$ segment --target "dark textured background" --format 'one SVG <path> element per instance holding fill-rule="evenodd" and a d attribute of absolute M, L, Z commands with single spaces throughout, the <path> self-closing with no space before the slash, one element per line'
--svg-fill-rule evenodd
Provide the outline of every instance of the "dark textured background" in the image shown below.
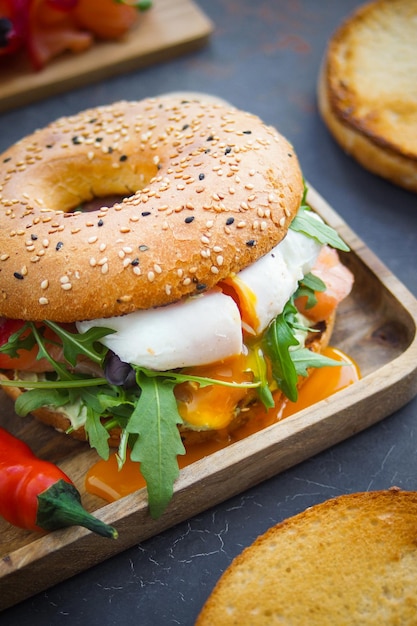
<path fill-rule="evenodd" d="M 335 2 L 331 0 L 199 0 L 199 4 L 216 25 L 209 44 L 198 52 L 4 114 L 0 118 L 0 151 L 19 138 L 59 116 L 73 113 L 90 106 L 108 103 L 118 98 L 138 99 L 171 90 L 197 90 L 218 95 L 276 125 L 293 143 L 301 161 L 305 177 L 327 200 L 367 245 L 413 293 L 417 295 L 417 197 L 365 171 L 338 148 L 323 125 L 317 113 L 315 89 L 320 62 L 328 39 L 339 22 L 360 3 L 354 0 Z M 343 493 L 399 486 L 406 489 L 417 489 L 416 428 L 417 401 L 414 400 L 397 413 L 371 428 L 245 493 L 138 546 L 1 614 L 0 623 L 4 626 L 28 623 L 33 626 L 79 624 L 160 626 L 172 624 L 191 625 L 216 581 L 235 555 L 273 524 L 314 504 Z"/>

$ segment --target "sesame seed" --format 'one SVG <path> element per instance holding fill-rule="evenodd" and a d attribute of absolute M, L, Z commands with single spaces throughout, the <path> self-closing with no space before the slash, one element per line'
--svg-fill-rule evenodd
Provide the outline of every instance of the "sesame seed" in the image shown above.
<path fill-rule="evenodd" d="M 210 269 L 211 273 L 216 274 L 220 273 L 219 272 L 219 269 L 215 266 L 213 264 Z"/>
<path fill-rule="evenodd" d="M 149 282 L 153 282 L 155 278 L 155 273 L 153 271 L 149 271 L 147 275 L 148 280 Z"/>
<path fill-rule="evenodd" d="M 88 241 L 89 244 L 93 244 L 93 243 L 97 242 L 98 238 L 98 237 L 94 235 L 94 236 L 89 237 L 87 241 Z"/>
<path fill-rule="evenodd" d="M 46 279 L 42 281 L 40 285 L 41 289 L 44 290 L 48 288 L 49 284 L 49 281 L 50 280 Z"/>
<path fill-rule="evenodd" d="M 62 289 L 66 291 L 68 291 L 72 289 L 72 284 L 68 282 L 68 283 L 61 284 Z"/>
<path fill-rule="evenodd" d="M 69 280 L 68 276 L 64 275 L 65 276 L 60 277 L 60 279 L 59 279 L 61 284 L 64 284 L 69 282 Z"/>
<path fill-rule="evenodd" d="M 103 274 L 107 274 L 109 269 L 108 264 L 109 263 L 104 263 L 101 268 L 101 273 Z"/>
<path fill-rule="evenodd" d="M 184 286 L 188 286 L 192 282 L 190 277 L 186 277 L 182 282 L 182 283 Z"/>
<path fill-rule="evenodd" d="M 155 273 L 160 274 L 162 273 L 162 269 L 161 268 L 158 264 L 154 264 L 154 269 Z"/>
<path fill-rule="evenodd" d="M 40 305 L 44 306 L 45 305 L 49 304 L 49 300 L 45 297 L 40 297 L 38 301 Z"/>

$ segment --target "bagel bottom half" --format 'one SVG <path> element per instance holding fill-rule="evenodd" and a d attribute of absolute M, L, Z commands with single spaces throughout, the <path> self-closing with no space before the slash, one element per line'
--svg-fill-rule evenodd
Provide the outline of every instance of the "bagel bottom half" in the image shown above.
<path fill-rule="evenodd" d="M 86 442 L 86 435 L 84 427 L 76 429 L 71 429 L 71 422 L 65 412 L 65 406 L 59 409 L 48 407 L 43 407 L 33 411 L 33 415 L 37 420 L 62 432 L 66 432 L 75 439 Z M 335 322 L 336 314 L 334 313 L 325 321 L 320 323 L 316 328 L 318 332 L 310 333 L 305 345 L 311 350 L 318 353 L 322 352 L 329 344 Z M 232 432 L 250 420 L 251 415 L 250 406 L 257 401 L 255 393 L 249 391 L 246 397 L 236 409 L 235 416 L 227 431 Z M 184 425 L 180 425 L 181 438 L 186 445 L 197 444 L 212 438 L 217 434 L 217 430 L 197 430 L 188 428 Z M 111 428 L 109 432 L 109 446 L 118 448 L 120 441 L 120 428 Z M 2 386 L 5 393 L 14 401 L 25 391 L 17 387 Z M 0 379 L 5 380 L 13 378 L 13 372 L 0 372 Z M 301 387 L 306 378 L 300 377 L 298 386 Z M 279 397 L 275 400 L 279 405 Z M 226 434 L 222 430 L 222 437 Z"/>
<path fill-rule="evenodd" d="M 345 495 L 328 500 L 278 524 L 260 537 L 232 562 L 217 584 L 198 617 L 196 626 L 257 625 L 315 626 L 368 625 L 378 626 L 411 625 L 417 624 L 417 492 L 408 492 L 393 488 L 389 490 Z"/>

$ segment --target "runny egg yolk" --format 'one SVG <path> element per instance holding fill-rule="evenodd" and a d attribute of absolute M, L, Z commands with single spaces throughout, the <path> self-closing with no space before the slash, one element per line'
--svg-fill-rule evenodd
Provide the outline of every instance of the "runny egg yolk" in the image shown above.
<path fill-rule="evenodd" d="M 297 402 L 283 401 L 278 398 L 275 407 L 267 411 L 258 403 L 248 413 L 249 418 L 246 424 L 227 436 L 223 435 L 188 447 L 185 455 L 177 457 L 180 469 L 231 444 L 329 397 L 334 393 L 360 380 L 360 372 L 356 363 L 344 353 L 334 348 L 328 347 L 323 354 L 341 362 L 341 367 L 325 367 L 314 370 L 301 387 Z M 86 490 L 111 502 L 123 497 L 145 486 L 145 482 L 136 464 L 127 459 L 122 469 L 118 470 L 116 454 L 114 452 L 107 461 L 100 461 L 91 467 L 86 476 Z M 201 393 L 205 388 L 180 389 L 177 396 L 183 396 L 180 402 L 191 401 L 196 410 L 196 416 L 188 415 L 187 419 L 202 420 L 209 420 L 211 428 L 221 429 L 223 426 L 213 426 L 217 419 L 216 414 L 218 410 L 224 415 L 219 420 L 219 424 L 223 423 L 225 416 L 236 404 L 236 396 L 247 391 L 225 387 L 212 387 L 211 396 Z M 216 373 L 227 381 L 234 377 L 236 371 L 243 371 L 239 356 L 218 366 L 213 366 L 212 375 L 217 367 L 219 368 Z M 232 392 L 237 392 L 234 400 L 229 403 L 228 399 Z M 210 368 L 204 368 L 208 377 Z M 245 358 L 249 361 L 251 355 Z M 228 408 L 223 408 L 225 402 Z"/>
<path fill-rule="evenodd" d="M 236 405 L 247 395 L 247 389 L 240 387 L 234 387 L 215 385 L 202 386 L 195 382 L 186 382 L 177 386 L 175 391 L 179 412 L 182 418 L 187 425 L 201 429 L 219 430 L 227 427 L 233 419 Z M 242 383 L 251 382 L 253 378 L 248 366 L 248 359 L 245 355 L 241 354 L 219 363 L 193 368 L 187 368 L 182 372 L 187 375 L 211 378 L 230 383 Z"/>
<path fill-rule="evenodd" d="M 233 298 L 239 309 L 242 321 L 242 328 L 251 334 L 255 334 L 255 328 L 257 328 L 259 324 L 259 320 L 257 312 L 257 298 L 255 293 L 241 280 L 235 274 L 233 277 L 227 278 L 219 284 L 223 293 Z"/>

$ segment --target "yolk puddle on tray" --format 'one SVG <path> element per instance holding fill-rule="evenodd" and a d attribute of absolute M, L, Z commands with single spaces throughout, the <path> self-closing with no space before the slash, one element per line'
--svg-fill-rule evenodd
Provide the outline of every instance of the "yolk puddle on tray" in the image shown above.
<path fill-rule="evenodd" d="M 280 402 L 276 407 L 267 411 L 259 404 L 256 409 L 251 411 L 251 419 L 243 426 L 234 431 L 229 437 L 214 439 L 201 443 L 188 446 L 186 454 L 178 457 L 178 462 L 180 469 L 233 443 L 251 435 L 330 396 L 336 392 L 352 384 L 360 379 L 360 372 L 356 363 L 349 357 L 341 351 L 332 347 L 327 347 L 324 352 L 326 356 L 337 360 L 346 365 L 339 367 L 325 367 L 314 370 L 300 388 L 298 400 L 294 403 L 289 401 Z M 138 469 L 138 464 L 131 462 L 128 456 L 122 468 L 118 469 L 116 453 L 112 453 L 108 461 L 100 460 L 90 468 L 86 476 L 86 487 L 87 491 L 111 502 L 121 498 L 147 485 Z M 222 394 L 228 389 L 221 386 Z"/>

